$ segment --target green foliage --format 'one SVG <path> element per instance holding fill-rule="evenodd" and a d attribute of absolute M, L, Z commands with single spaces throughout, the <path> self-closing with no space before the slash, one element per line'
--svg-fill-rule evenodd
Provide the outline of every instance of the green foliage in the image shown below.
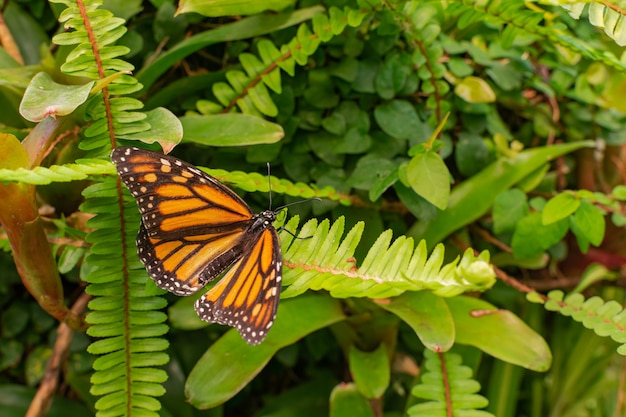
<path fill-rule="evenodd" d="M 600 297 L 596 296 L 586 299 L 581 293 L 572 293 L 565 296 L 563 292 L 559 290 L 555 290 L 547 293 L 547 299 L 543 301 L 547 310 L 556 311 L 565 316 L 570 316 L 576 321 L 582 323 L 584 327 L 593 330 L 598 336 L 609 337 L 615 341 L 623 344 L 616 350 L 619 354 L 626 355 L 626 332 L 625 328 L 626 322 L 626 312 L 620 303 L 613 300 L 605 301 Z M 531 301 L 536 298 L 531 297 Z"/>
<path fill-rule="evenodd" d="M 20 147 L 15 137 L 23 138 L 20 160 L 0 157 L 0 185 L 36 184 L 39 198 L 57 210 L 41 217 L 71 304 L 82 290 L 90 295 L 87 334 L 77 334 L 64 377 L 75 401 L 54 402 L 51 414 L 134 415 L 199 415 L 195 408 L 215 408 L 215 414 L 260 415 L 302 414 L 512 416 L 616 415 L 619 370 L 614 352 L 624 354 L 623 294 L 613 283 L 626 255 L 622 249 L 626 197 L 620 151 L 624 142 L 624 63 L 614 55 L 624 37 L 619 6 L 606 3 L 579 4 L 513 1 L 401 2 L 358 1 L 182 2 L 177 12 L 171 3 L 133 1 L 123 4 L 62 0 L 51 8 L 44 2 L 8 3 L 4 17 L 28 66 L 20 65 L 8 45 L 0 50 L 0 122 L 4 144 Z M 270 189 L 275 207 L 315 196 L 324 200 L 289 207 L 291 215 L 280 232 L 284 263 L 283 296 L 276 322 L 263 345 L 246 346 L 235 330 L 200 322 L 192 308 L 195 297 L 178 299 L 155 288 L 137 257 L 134 239 L 140 221 L 134 201 L 122 187 L 108 158 L 112 146 L 136 144 L 174 152 L 239 191 L 256 210 L 266 208 Z M 0 388 L 9 414 L 22 416 L 33 392 L 17 384 L 37 385 L 52 347 L 54 319 L 30 305 L 19 279 L 3 273 L 0 294 L 2 333 L 0 337 Z M 561 290 L 528 297 L 545 305 L 545 311 L 525 301 L 518 292 L 578 285 L 566 297 Z M 39 57 L 41 42 L 57 45 Z M 460 295 L 468 291 L 486 293 L 480 298 Z M 510 288 L 495 283 L 495 272 Z M 265 176 L 269 160 L 273 176 Z"/>
<path fill-rule="evenodd" d="M 424 372 L 421 376 L 420 381 L 411 391 L 414 396 L 427 401 L 412 406 L 408 411 L 408 416 L 420 416 L 426 414 L 433 417 L 455 415 L 471 417 L 490 417 L 494 414 L 476 409 L 486 407 L 488 400 L 478 393 L 480 386 L 472 377 L 472 369 L 462 365 L 462 359 L 460 355 L 449 353 L 436 353 L 429 351 L 425 351 Z"/>

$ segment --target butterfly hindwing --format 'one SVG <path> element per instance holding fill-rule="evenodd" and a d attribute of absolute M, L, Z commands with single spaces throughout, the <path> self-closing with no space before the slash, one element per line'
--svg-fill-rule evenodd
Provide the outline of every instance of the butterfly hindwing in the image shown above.
<path fill-rule="evenodd" d="M 185 238 L 162 240 L 149 237 L 145 227 L 141 223 L 136 242 L 140 259 L 144 264 L 149 274 L 158 286 L 177 295 L 188 295 L 194 293 L 216 277 L 241 256 L 242 232 L 220 234 L 210 239 L 200 242 L 191 241 Z"/>
<path fill-rule="evenodd" d="M 229 325 L 236 328 L 247 343 L 255 345 L 261 342 L 265 337 L 275 318 L 277 310 L 282 277 L 282 263 L 278 238 L 276 230 L 272 227 L 262 229 L 257 239 L 253 239 L 251 244 L 246 247 L 243 256 L 226 274 L 221 280 L 195 303 L 195 309 L 202 320 Z"/>

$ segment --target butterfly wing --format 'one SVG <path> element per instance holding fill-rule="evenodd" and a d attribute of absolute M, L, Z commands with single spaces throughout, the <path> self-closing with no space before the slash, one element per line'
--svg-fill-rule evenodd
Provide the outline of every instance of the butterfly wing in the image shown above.
<path fill-rule="evenodd" d="M 255 216 L 248 206 L 239 196 L 212 177 L 191 165 L 172 157 L 132 147 L 119 147 L 113 150 L 111 157 L 121 178 L 137 201 L 142 218 L 142 222 L 137 238 L 138 253 L 148 272 L 158 286 L 178 295 L 188 295 L 196 291 L 217 276 L 240 257 L 245 245 L 245 232 Z"/>
<path fill-rule="evenodd" d="M 247 343 L 254 345 L 259 344 L 266 336 L 275 318 L 279 300 L 282 276 L 282 264 L 280 246 L 276 230 L 270 224 L 261 230 L 245 249 L 243 256 L 225 275 L 218 283 L 199 299 L 195 302 L 195 308 L 200 318 L 206 321 L 224 324 L 236 328 Z"/>

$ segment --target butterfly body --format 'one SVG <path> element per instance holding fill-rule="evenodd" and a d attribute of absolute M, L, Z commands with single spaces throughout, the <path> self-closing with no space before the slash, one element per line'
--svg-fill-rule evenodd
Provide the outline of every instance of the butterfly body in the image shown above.
<path fill-rule="evenodd" d="M 201 319 L 235 327 L 249 344 L 258 344 L 264 339 L 275 318 L 279 298 L 282 275 L 282 264 L 279 239 L 273 224 L 277 214 L 269 209 L 256 215 L 239 196 L 214 178 L 187 163 L 176 158 L 132 147 L 120 147 L 113 150 L 111 157 L 121 178 L 137 202 L 142 219 L 136 241 L 139 257 L 156 285 L 180 296 L 193 294 L 225 271 L 224 277 L 195 303 L 195 309 Z"/>

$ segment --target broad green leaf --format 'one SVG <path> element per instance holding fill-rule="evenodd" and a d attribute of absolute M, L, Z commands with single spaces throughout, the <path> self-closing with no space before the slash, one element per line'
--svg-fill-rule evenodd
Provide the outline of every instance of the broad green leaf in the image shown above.
<path fill-rule="evenodd" d="M 496 99 L 495 94 L 490 85 L 482 79 L 474 76 L 468 76 L 455 86 L 455 94 L 470 103 L 493 103 Z"/>
<path fill-rule="evenodd" d="M 335 135 L 341 135 L 345 134 L 347 128 L 347 124 L 344 115 L 339 112 L 335 111 L 327 117 L 322 120 L 322 127 L 328 132 Z"/>
<path fill-rule="evenodd" d="M 379 157 L 373 154 L 368 154 L 359 159 L 353 172 L 348 180 L 347 184 L 355 188 L 363 190 L 369 190 L 375 186 L 376 182 L 386 177 L 395 170 L 397 169 L 396 164 L 388 159 Z"/>
<path fill-rule="evenodd" d="M 416 193 L 438 208 L 444 210 L 447 206 L 450 193 L 450 174 L 440 155 L 434 152 L 427 151 L 423 153 L 419 153 L 412 158 L 407 167 L 406 173 L 408 182 Z"/>
<path fill-rule="evenodd" d="M 590 242 L 593 246 L 598 246 L 601 244 L 604 237 L 605 229 L 605 224 L 604 215 L 601 209 L 598 208 L 587 200 L 582 200 L 580 206 L 574 215 L 574 221 L 578 228 Z"/>
<path fill-rule="evenodd" d="M 361 395 L 353 383 L 352 383 L 338 385 L 332 392 L 330 398 L 330 417 L 343 417 L 347 416 L 354 417 L 375 417 L 375 416 L 369 403 L 366 398 Z"/>
<path fill-rule="evenodd" d="M 348 358 L 350 371 L 359 392 L 368 399 L 374 399 L 381 398 L 388 386 L 390 381 L 390 362 L 385 344 L 381 343 L 375 351 L 367 352 L 362 351 L 353 345 L 350 346 Z"/>
<path fill-rule="evenodd" d="M 188 13 L 193 12 L 210 17 L 229 16 L 248 15 L 257 14 L 267 10 L 276 12 L 286 9 L 294 4 L 296 0 L 266 0 L 261 2 L 256 0 L 182 0 L 179 4 L 176 14 Z"/>
<path fill-rule="evenodd" d="M 386 174 L 381 176 L 374 180 L 369 189 L 369 197 L 371 201 L 375 201 L 390 187 L 396 183 L 399 178 L 399 169 L 396 167 Z M 414 193 L 410 193 L 414 195 Z"/>
<path fill-rule="evenodd" d="M 6 31 L 11 34 L 15 42 L 19 48 L 19 52 L 26 65 L 36 65 L 41 64 L 43 59 L 42 54 L 44 50 L 41 46 L 50 44 L 50 38 L 46 31 L 43 17 L 35 19 L 31 4 L 16 2 L 9 2 L 3 9 L 3 19 Z M 6 44 L 2 46 L 6 47 Z"/>
<path fill-rule="evenodd" d="M 18 139 L 13 135 L 6 133 L 0 133 L 0 168 L 12 169 L 14 170 L 20 168 L 26 168 L 30 167 L 30 160 L 24 148 Z"/>
<path fill-rule="evenodd" d="M 455 337 L 455 332 L 454 323 L 448 307 L 445 301 L 440 297 L 435 295 L 429 291 L 418 291 L 416 292 L 406 292 L 396 297 L 389 299 L 376 300 L 377 304 L 384 309 L 393 313 L 410 326 L 415 332 L 425 347 L 434 352 L 443 352 L 447 351 L 452 347 Z"/>
<path fill-rule="evenodd" d="M 160 144 L 165 153 L 169 153 L 173 147 L 180 143 L 183 133 L 183 127 L 180 120 L 170 111 L 161 107 L 145 112 L 147 117 L 143 120 L 150 124 L 150 129 L 140 132 L 124 135 L 120 135 L 120 138 L 135 140 L 139 140 L 145 143 L 154 143 L 156 142 Z"/>
<path fill-rule="evenodd" d="M 461 174 L 466 177 L 470 177 L 481 170 L 495 159 L 490 154 L 489 149 L 484 141 L 479 136 L 465 133 L 461 133 L 458 138 L 458 142 L 455 149 L 455 158 L 456 164 Z"/>
<path fill-rule="evenodd" d="M 26 119 L 33 122 L 40 122 L 49 116 L 54 117 L 67 115 L 71 113 L 86 101 L 94 84 L 94 81 L 81 85 L 64 85 L 54 82 L 47 73 L 41 72 L 34 77 L 26 90 L 22 101 L 20 105 L 20 114 Z"/>
<path fill-rule="evenodd" d="M 407 79 L 411 73 L 412 68 L 400 59 L 401 55 L 394 55 L 389 58 L 384 60 L 375 78 L 374 83 L 377 92 L 380 97 L 386 100 L 392 99 L 396 93 L 399 93 L 405 85 Z"/>
<path fill-rule="evenodd" d="M 453 232 L 483 216 L 492 205 L 497 195 L 510 188 L 544 164 L 548 160 L 584 147 L 593 147 L 595 142 L 589 141 L 577 142 L 547 147 L 535 148 L 520 152 L 516 156 L 509 158 L 502 158 L 487 167 L 452 190 L 446 211 L 439 211 L 437 215 L 432 221 L 420 221 L 407 233 L 418 240 L 426 239 L 430 245 L 436 244 Z"/>
<path fill-rule="evenodd" d="M 180 118 L 184 132 L 184 141 L 210 146 L 240 146 L 256 144 L 265 144 L 278 142 L 285 135 L 280 125 L 267 121 L 259 117 L 246 114 L 234 113 L 215 115 L 201 115 L 185 116 Z"/>
<path fill-rule="evenodd" d="M 340 302 L 327 296 L 320 296 L 311 294 L 281 301 L 275 322 L 267 337 L 259 346 L 249 346 L 234 328 L 229 331 L 209 348 L 198 361 L 188 377 L 185 388 L 185 393 L 191 404 L 200 409 L 209 408 L 221 404 L 231 398 L 243 388 L 256 376 L 279 349 L 292 344 L 312 332 L 337 322 L 345 318 Z M 226 364 L 236 364 L 236 366 L 223 366 Z"/>
<path fill-rule="evenodd" d="M 395 100 L 379 105 L 374 110 L 374 116 L 376 121 L 383 131 L 393 137 L 400 139 L 404 139 L 418 137 L 424 128 L 424 123 L 419 117 L 414 107 L 408 101 L 402 100 Z"/>
<path fill-rule="evenodd" d="M 543 338 L 526 324 L 518 317 L 509 311 L 498 309 L 485 301 L 473 297 L 459 296 L 446 300 L 455 322 L 457 343 L 471 345 L 476 347 L 496 358 L 538 372 L 543 372 L 550 368 L 552 357 L 549 347 Z"/>
<path fill-rule="evenodd" d="M 565 192 L 559 194 L 547 202 L 542 213 L 542 221 L 544 225 L 548 225 L 563 219 L 569 216 L 577 210 L 581 203 L 581 200 L 571 193 Z"/>
<path fill-rule="evenodd" d="M 560 241 L 565 235 L 569 228 L 569 222 L 566 218 L 548 225 L 543 225 L 541 213 L 534 212 L 521 219 L 518 223 L 513 236 L 511 246 L 515 257 L 519 259 L 530 258 L 539 255 L 544 251 Z"/>
<path fill-rule="evenodd" d="M 493 209 L 493 214 L 494 231 L 497 233 L 509 232 L 514 230 L 520 219 L 527 215 L 528 211 L 527 195 L 520 190 L 515 188 L 498 194 L 494 202 Z"/>

